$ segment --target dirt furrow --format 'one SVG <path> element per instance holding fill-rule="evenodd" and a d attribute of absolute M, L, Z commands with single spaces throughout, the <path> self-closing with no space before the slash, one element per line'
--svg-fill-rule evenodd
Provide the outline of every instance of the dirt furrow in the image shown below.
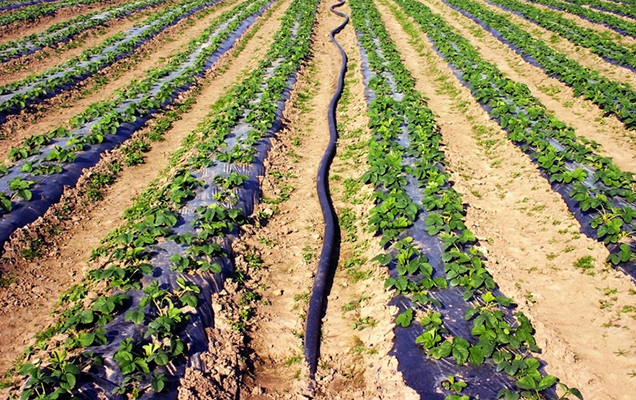
<path fill-rule="evenodd" d="M 246 399 L 278 399 L 297 398 L 305 391 L 307 383 L 303 364 L 302 335 L 305 312 L 322 243 L 323 225 L 315 187 L 317 168 L 328 142 L 327 107 L 335 88 L 340 59 L 339 54 L 328 39 L 328 32 L 342 21 L 328 11 L 331 2 L 325 1 L 320 6 L 313 50 L 313 59 L 301 74 L 291 98 L 291 106 L 286 113 L 289 123 L 274 141 L 266 165 L 268 172 L 263 183 L 264 201 L 258 213 L 275 213 L 265 224 L 243 239 L 248 246 L 258 248 L 267 269 L 265 281 L 266 305 L 259 306 L 257 323 L 250 337 L 250 346 L 255 352 L 255 363 L 241 395 Z M 359 272 L 366 277 L 348 288 L 345 272 L 339 274 L 329 296 L 329 308 L 324 323 L 316 393 L 321 398 L 404 398 L 398 384 L 390 385 L 396 378 L 396 365 L 393 358 L 385 356 L 391 346 L 391 318 L 386 310 L 382 278 L 369 278 L 366 270 Z M 341 321 L 341 305 L 359 300 L 361 289 L 375 299 L 357 305 L 378 318 L 378 325 L 362 333 L 350 328 L 351 321 Z M 332 169 L 333 179 L 330 183 L 333 197 L 342 190 L 337 182 L 351 173 L 357 178 L 362 171 L 359 162 L 353 167 L 338 162 Z M 355 94 L 351 95 L 356 114 L 364 114 L 364 101 L 358 67 L 354 60 L 351 82 L 357 81 Z M 357 51 L 351 27 L 337 37 L 349 52 Z M 347 119 L 342 132 L 360 132 L 366 123 L 366 118 Z M 349 244 L 343 252 L 341 264 L 353 257 L 351 253 L 353 245 Z M 277 202 L 286 191 L 291 193 L 287 201 Z M 366 205 L 357 207 L 357 213 L 370 206 Z M 374 312 L 384 308 L 384 317 Z M 366 342 L 368 335 L 375 336 Z M 366 236 L 358 242 L 366 242 Z"/>
<path fill-rule="evenodd" d="M 526 84 L 534 96 L 550 110 L 560 120 L 574 127 L 578 135 L 582 136 L 600 143 L 602 147 L 596 151 L 611 158 L 624 171 L 636 172 L 636 137 L 633 132 L 626 129 L 623 124 L 614 117 L 603 117 L 603 111 L 591 102 L 578 97 L 574 97 L 572 89 L 556 79 L 548 77 L 542 69 L 531 65 L 489 33 L 485 32 L 481 27 L 471 20 L 438 1 L 424 1 L 434 12 L 438 13 L 477 49 L 485 60 L 492 63 L 510 79 Z"/>
<path fill-rule="evenodd" d="M 302 349 L 305 314 L 323 238 L 323 220 L 316 193 L 316 175 L 319 163 L 329 140 L 326 113 L 331 94 L 335 86 L 338 54 L 325 48 L 329 40 L 327 34 L 331 19 L 327 17 L 327 2 L 321 2 L 317 16 L 318 23 L 314 28 L 312 59 L 302 68 L 285 109 L 285 125 L 272 141 L 272 147 L 265 162 L 266 173 L 262 183 L 262 198 L 256 215 L 272 216 L 241 239 L 246 243 L 258 249 L 267 268 L 263 281 L 267 303 L 258 307 L 259 318 L 250 336 L 250 347 L 255 354 L 252 370 L 245 383 L 240 397 L 247 399 L 295 398 L 303 392 L 306 385 L 302 362 L 304 358 Z"/>
<path fill-rule="evenodd" d="M 459 83 L 445 61 L 436 54 L 426 36 L 412 26 L 415 37 L 407 35 L 386 6 L 381 6 L 388 29 L 404 57 L 405 65 L 413 72 L 419 90 L 429 98 L 429 106 L 436 114 L 446 146 L 447 161 L 457 189 L 468 203 L 466 223 L 479 239 L 491 266 L 489 270 L 504 293 L 514 299 L 524 313 L 530 317 L 536 330 L 535 336 L 543 352 L 537 356 L 547 363 L 547 372 L 562 378 L 567 385 L 579 388 L 586 398 L 627 400 L 636 388 L 628 374 L 633 371 L 636 353 L 633 348 L 636 332 L 633 307 L 636 301 L 633 283 L 624 275 L 604 265 L 607 252 L 603 245 L 580 234 L 578 224 L 559 195 L 553 192 L 549 185 L 526 155 L 508 141 L 506 133 L 495 124 L 474 100 L 468 90 Z"/>
<path fill-rule="evenodd" d="M 123 223 L 121 214 L 133 204 L 134 197 L 142 192 L 150 182 L 161 175 L 161 171 L 168 166 L 170 155 L 178 148 L 182 141 L 203 119 L 209 112 L 210 106 L 224 94 L 246 70 L 253 69 L 273 40 L 273 35 L 279 24 L 279 19 L 292 0 L 285 0 L 274 5 L 275 11 L 269 16 L 256 22 L 263 21 L 261 26 L 239 54 L 232 54 L 206 79 L 194 105 L 165 135 L 165 141 L 154 143 L 145 158 L 145 164 L 123 170 L 119 179 L 103 193 L 101 202 L 82 201 L 84 208 L 75 211 L 71 221 L 50 248 L 44 249 L 41 257 L 29 262 L 29 268 L 15 268 L 3 271 L 3 276 L 14 282 L 0 290 L 0 314 L 5 322 L 3 334 L 0 340 L 0 372 L 4 373 L 11 365 L 12 360 L 28 345 L 34 342 L 33 335 L 44 328 L 55 319 L 49 315 L 59 296 L 84 276 L 91 251 L 107 233 Z"/>

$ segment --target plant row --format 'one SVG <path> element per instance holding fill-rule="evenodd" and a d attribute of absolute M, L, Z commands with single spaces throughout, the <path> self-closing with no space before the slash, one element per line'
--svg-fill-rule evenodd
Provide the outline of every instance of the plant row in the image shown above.
<path fill-rule="evenodd" d="M 20 370 L 30 378 L 23 386 L 22 399 L 40 398 L 55 393 L 61 398 L 80 396 L 94 378 L 93 388 L 103 391 L 109 388 L 97 386 L 104 374 L 117 383 L 112 392 L 135 398 L 143 395 L 175 389 L 186 361 L 196 351 L 207 351 L 207 344 L 202 317 L 211 314 L 209 298 L 221 280 L 222 265 L 231 265 L 223 237 L 237 233 L 237 227 L 245 221 L 244 210 L 236 206 L 246 180 L 255 180 L 244 175 L 219 172 L 234 163 L 221 156 L 233 152 L 238 146 L 245 155 L 240 166 L 231 167 L 254 171 L 258 168 L 248 168 L 256 153 L 255 147 L 272 128 L 282 105 L 284 93 L 303 59 L 308 55 L 317 2 L 312 0 L 294 0 L 283 17 L 273 45 L 257 69 L 223 99 L 221 109 L 208 119 L 200 129 L 189 136 L 186 147 L 175 155 L 177 160 L 167 183 L 156 184 L 141 195 L 134 206 L 125 213 L 130 224 L 113 232 L 93 256 L 105 260 L 104 267 L 90 272 L 88 280 L 97 286 L 107 282 L 112 289 L 108 294 L 99 293 L 96 299 L 87 302 L 86 290 L 80 291 L 48 335 L 66 334 L 68 338 L 64 344 L 45 349 L 50 356 L 40 363 L 25 363 Z M 231 324 L 234 329 L 243 330 L 252 307 L 247 305 Z M 244 122 L 254 128 L 240 134 L 235 129 Z M 244 278 L 244 272 L 236 269 L 231 277 L 238 282 Z M 234 145 L 230 144 L 235 135 L 245 140 Z M 235 118 L 227 118 L 238 109 L 240 114 Z"/>
<path fill-rule="evenodd" d="M 608 0 L 614 3 L 621 4 L 636 4 L 636 1 L 632 0 Z"/>
<path fill-rule="evenodd" d="M 539 372 L 540 362 L 529 352 L 538 351 L 528 319 L 522 313 L 510 314 L 511 299 L 494 295 L 496 284 L 485 268 L 485 258 L 478 249 L 475 237 L 465 226 L 461 195 L 451 187 L 449 174 L 444 170 L 445 159 L 438 127 L 421 94 L 414 89 L 414 80 L 402 63 L 401 58 L 382 22 L 381 16 L 370 0 L 353 0 L 351 4 L 353 22 L 373 76 L 366 82 L 374 97 L 369 106 L 370 126 L 374 139 L 369 142 L 368 170 L 361 179 L 376 186 L 376 205 L 369 213 L 369 224 L 372 231 L 382 236 L 382 243 L 389 246 L 388 252 L 373 259 L 393 270 L 392 276 L 386 281 L 385 287 L 408 299 L 406 308 L 396 319 L 396 325 L 421 332 L 415 341 L 431 360 L 450 359 L 460 366 L 489 364 L 487 379 L 504 386 L 493 391 L 468 384 L 430 388 L 430 394 L 444 390 L 447 399 L 469 399 L 473 396 L 496 399 L 545 398 L 546 391 L 556 385 L 557 378 Z M 447 314 L 450 307 L 465 310 L 464 321 L 455 321 Z M 427 370 L 413 371 L 414 375 L 440 374 L 437 366 L 429 366 Z M 434 376 L 427 379 L 440 383 L 446 377 Z M 578 390 L 565 388 L 578 396 Z M 458 374 L 466 369 L 457 367 Z M 460 394 L 465 389 L 471 395 Z M 425 255 L 421 249 L 428 249 Z"/>
<path fill-rule="evenodd" d="M 565 11 L 572 14 L 577 15 L 592 22 L 598 23 L 606 26 L 620 33 L 635 37 L 636 37 L 636 23 L 623 19 L 619 17 L 575 4 L 568 3 L 558 0 L 528 0 L 532 2 L 545 5 L 553 9 Z"/>
<path fill-rule="evenodd" d="M 494 32 L 498 38 L 507 44 L 512 44 L 513 49 L 523 56 L 530 57 L 551 76 L 565 83 L 573 88 L 575 96 L 581 96 L 591 101 L 597 105 L 608 115 L 614 115 L 625 124 L 628 129 L 636 129 L 636 92 L 627 84 L 623 84 L 601 76 L 599 72 L 584 67 L 567 56 L 554 50 L 541 40 L 534 38 L 530 33 L 511 23 L 505 15 L 495 13 L 476 2 L 469 0 L 445 0 L 447 4 Z"/>
<path fill-rule="evenodd" d="M 61 126 L 46 134 L 32 136 L 9 151 L 8 160 L 16 164 L 0 171 L 0 213 L 7 214 L 14 220 L 13 229 L 31 222 L 21 217 L 22 212 L 29 212 L 23 205 L 20 209 L 15 206 L 21 202 L 32 200 L 32 190 L 41 188 L 48 180 L 46 175 L 57 174 L 56 181 L 61 180 L 78 157 L 90 150 L 93 154 L 98 150 L 112 147 L 109 143 L 123 140 L 116 135 L 129 136 L 141 123 L 173 101 L 179 93 L 185 90 L 212 65 L 212 56 L 220 57 L 219 49 L 226 51 L 237 38 L 249 23 L 248 18 L 262 12 L 269 0 L 261 0 L 254 2 L 243 2 L 215 19 L 200 36 L 192 39 L 186 49 L 178 53 L 162 68 L 149 70 L 145 80 L 135 81 L 119 91 L 114 99 L 90 105 L 86 110 L 72 118 L 69 123 L 73 130 Z M 135 142 L 122 147 L 126 157 L 124 161 L 129 166 L 144 162 L 141 153 L 146 145 L 142 142 Z M 46 188 L 47 198 L 58 198 L 64 185 L 49 184 Z M 235 37 L 227 42 L 231 35 Z"/>
<path fill-rule="evenodd" d="M 49 4 L 36 4 L 0 15 L 0 26 L 7 25 L 18 22 L 27 21 L 33 21 L 48 15 L 54 15 L 59 9 L 82 5 L 88 5 L 102 2 L 103 0 L 62 0 Z"/>
<path fill-rule="evenodd" d="M 595 0 L 567 0 L 567 2 L 576 4 L 582 6 L 586 5 L 592 8 L 613 13 L 616 14 L 636 18 L 636 8 L 633 2 L 626 2 L 619 5 L 615 3 L 605 1 Z"/>
<path fill-rule="evenodd" d="M 636 51 L 626 46 L 619 44 L 613 40 L 602 36 L 599 32 L 591 28 L 585 28 L 566 18 L 554 11 L 548 10 L 543 10 L 529 4 L 515 0 L 488 0 L 492 3 L 502 8 L 516 13 L 520 16 L 545 28 L 560 35 L 575 44 L 590 49 L 591 52 L 619 65 L 633 69 L 636 69 Z"/>
<path fill-rule="evenodd" d="M 113 20 L 131 15 L 133 13 L 151 7 L 155 7 L 166 2 L 168 0 L 141 0 L 139 1 L 117 5 L 102 9 L 83 15 L 52 25 L 42 32 L 30 34 L 14 41 L 10 41 L 0 44 L 0 62 L 5 62 L 11 59 L 32 53 L 45 47 L 50 46 L 66 41 L 79 34 L 87 30 L 101 26 Z"/>
<path fill-rule="evenodd" d="M 183 0 L 177 7 L 155 13 L 144 21 L 128 31 L 119 33 L 107 39 L 99 45 L 86 50 L 80 55 L 43 73 L 31 75 L 23 80 L 13 82 L 0 87 L 0 112 L 9 113 L 15 113 L 25 108 L 30 104 L 38 102 L 74 85 L 103 68 L 130 54 L 144 43 L 174 24 L 198 11 L 210 7 L 221 0 Z"/>
<path fill-rule="evenodd" d="M 43 3 L 54 2 L 59 0 L 26 0 L 28 1 L 22 0 L 5 0 L 0 2 L 0 11 L 4 11 L 28 6 Z"/>
<path fill-rule="evenodd" d="M 436 49 L 457 72 L 459 77 L 469 88 L 475 98 L 509 135 L 510 140 L 522 148 L 540 167 L 552 183 L 560 183 L 571 186 L 569 192 L 562 193 L 568 202 L 575 204 L 590 218 L 589 224 L 596 232 L 597 238 L 605 243 L 612 252 L 608 260 L 615 265 L 633 260 L 634 254 L 633 243 L 636 191 L 636 183 L 632 173 L 622 171 L 610 158 L 597 155 L 594 151 L 599 145 L 582 137 L 577 137 L 575 130 L 548 113 L 544 105 L 534 98 L 526 85 L 509 80 L 492 64 L 485 61 L 466 39 L 459 35 L 437 15 L 424 5 L 414 0 L 395 0 L 417 23 L 434 44 Z"/>

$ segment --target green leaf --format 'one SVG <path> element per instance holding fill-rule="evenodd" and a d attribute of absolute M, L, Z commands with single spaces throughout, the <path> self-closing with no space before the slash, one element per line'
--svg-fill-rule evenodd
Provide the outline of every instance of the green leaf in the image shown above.
<path fill-rule="evenodd" d="M 482 365 L 485 359 L 483 352 L 484 351 L 480 348 L 475 346 L 471 346 L 469 349 L 470 354 L 468 358 L 468 360 L 471 364 L 476 365 Z"/>
<path fill-rule="evenodd" d="M 469 344 L 465 339 L 457 337 L 453 338 L 453 343 L 452 352 L 453 356 L 456 360 L 457 365 L 464 365 L 467 361 L 469 356 L 469 352 L 468 348 Z"/>
<path fill-rule="evenodd" d="M 396 320 L 396 324 L 402 326 L 402 327 L 406 327 L 410 326 L 411 323 L 413 318 L 413 310 L 412 308 L 408 308 L 407 310 L 399 315 L 398 316 Z"/>
<path fill-rule="evenodd" d="M 436 347 L 431 350 L 431 356 L 436 359 L 439 359 L 444 357 L 448 357 L 451 353 L 453 349 L 451 342 L 447 341 L 446 341 L 437 347 Z"/>
<path fill-rule="evenodd" d="M 95 339 L 95 333 L 85 332 L 78 335 L 78 340 L 79 342 L 82 347 L 87 347 L 93 344 L 93 343 Z"/>
<path fill-rule="evenodd" d="M 30 201 L 32 198 L 32 194 L 31 190 L 27 189 L 22 189 L 18 190 L 18 195 L 22 198 L 27 201 Z"/>
<path fill-rule="evenodd" d="M 536 390 L 541 391 L 547 389 L 551 387 L 556 384 L 557 380 L 557 378 L 553 376 L 549 375 L 543 377 L 537 386 Z"/>
<path fill-rule="evenodd" d="M 537 384 L 534 378 L 530 376 L 525 376 L 521 378 L 516 382 L 516 383 L 519 388 L 522 389 L 531 390 L 535 390 L 537 386 Z"/>
<path fill-rule="evenodd" d="M 89 310 L 83 310 L 78 314 L 80 322 L 83 324 L 88 324 L 94 321 L 94 316 L 93 311 Z"/>
<path fill-rule="evenodd" d="M 136 324 L 141 324 L 143 321 L 145 317 L 145 313 L 141 310 L 136 309 L 130 311 L 126 313 L 125 317 L 125 321 L 131 321 Z"/>
<path fill-rule="evenodd" d="M 569 388 L 569 393 L 575 396 L 580 400 L 584 400 L 584 399 L 580 391 L 576 388 Z"/>
<path fill-rule="evenodd" d="M 65 376 L 66 381 L 70 387 L 69 389 L 73 389 L 75 387 L 76 383 L 76 378 L 73 374 L 69 373 L 66 373 Z"/>

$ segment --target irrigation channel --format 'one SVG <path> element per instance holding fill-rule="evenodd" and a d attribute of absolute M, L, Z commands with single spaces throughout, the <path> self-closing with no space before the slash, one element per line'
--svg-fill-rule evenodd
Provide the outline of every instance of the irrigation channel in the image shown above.
<path fill-rule="evenodd" d="M 325 225 L 323 239 L 323 245 L 313 286 L 308 308 L 305 326 L 304 344 L 306 361 L 309 367 L 310 388 L 308 388 L 310 393 L 314 392 L 314 381 L 320 355 L 320 348 L 322 319 L 326 310 L 328 294 L 332 285 L 340 253 L 340 229 L 329 193 L 329 172 L 331 164 L 336 153 L 336 144 L 338 137 L 336 117 L 336 109 L 343 90 L 347 63 L 347 55 L 335 39 L 335 35 L 342 31 L 349 21 L 349 17 L 334 8 L 344 6 L 344 0 L 330 7 L 333 13 L 344 18 L 344 21 L 330 32 L 330 39 L 340 52 L 342 60 L 339 72 L 337 88 L 330 102 L 328 110 L 328 121 L 330 137 L 330 141 L 320 164 L 317 176 L 317 191 Z"/>

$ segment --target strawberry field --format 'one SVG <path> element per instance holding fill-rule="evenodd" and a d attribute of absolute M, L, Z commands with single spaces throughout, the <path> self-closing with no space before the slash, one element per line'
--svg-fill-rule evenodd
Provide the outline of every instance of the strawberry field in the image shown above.
<path fill-rule="evenodd" d="M 0 0 L 0 302 L 0 397 L 10 399 L 398 399 L 463 400 L 632 399 L 636 386 L 636 10 L 632 0 L 349 0 L 338 3 L 315 0 Z"/>

